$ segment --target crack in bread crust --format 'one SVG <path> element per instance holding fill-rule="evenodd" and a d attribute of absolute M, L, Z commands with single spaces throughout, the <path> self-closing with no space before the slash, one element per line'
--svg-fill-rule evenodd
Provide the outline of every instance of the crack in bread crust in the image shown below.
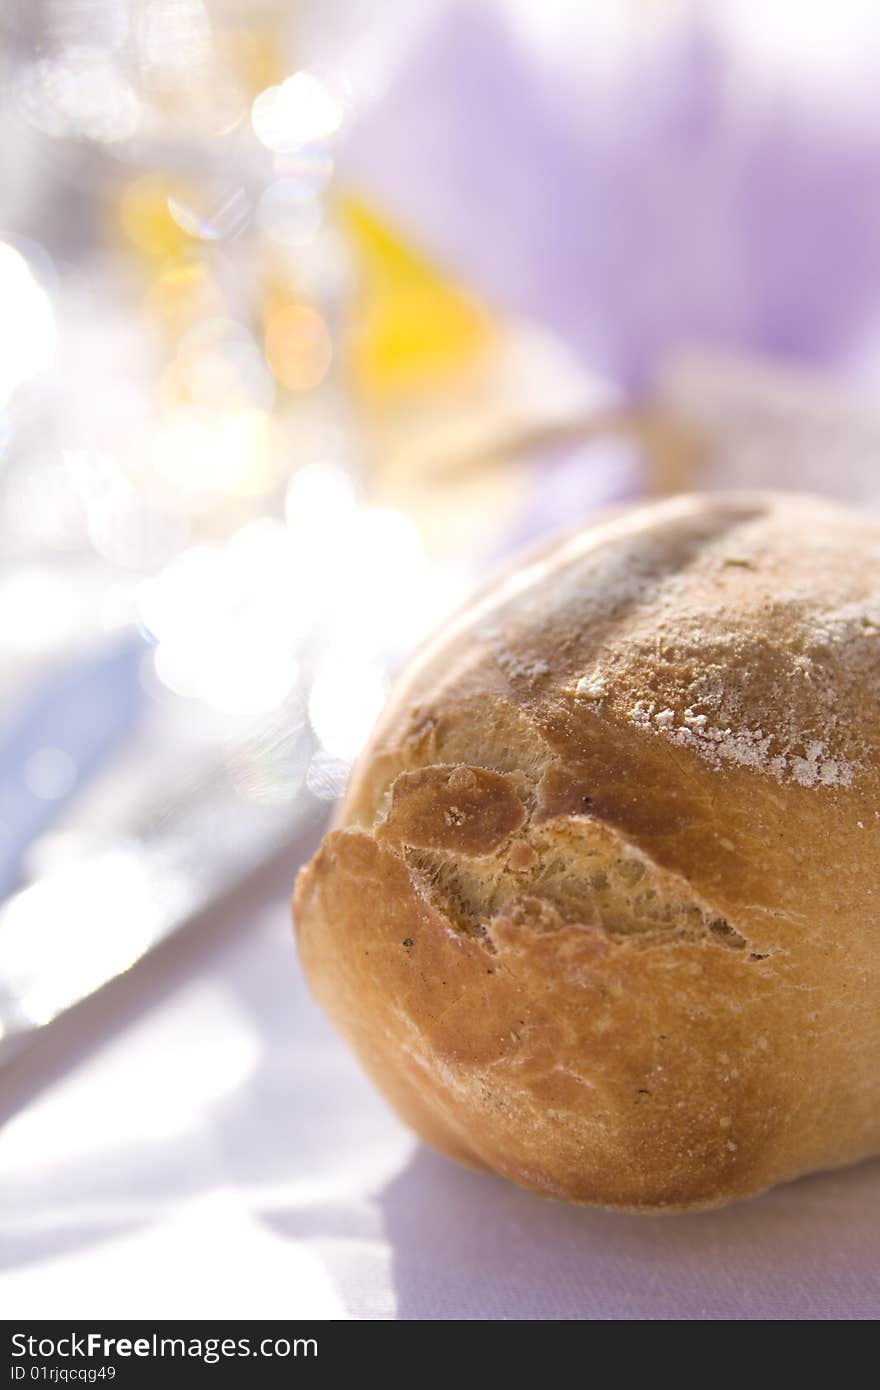
<path fill-rule="evenodd" d="M 431 790 L 430 803 L 419 797 L 418 814 L 402 825 L 403 817 L 390 814 L 377 829 L 378 839 L 398 845 L 421 892 L 445 913 L 452 924 L 493 949 L 493 923 L 499 918 L 541 933 L 575 925 L 613 941 L 626 940 L 647 946 L 671 942 L 698 942 L 744 952 L 750 942 L 719 910 L 702 900 L 684 879 L 661 868 L 614 829 L 589 816 L 564 816 L 535 823 L 532 816 L 537 796 L 524 779 L 506 779 L 485 769 L 461 766 L 428 768 L 416 780 L 417 791 Z M 484 808 L 476 793 L 481 778 L 494 808 L 488 827 Z M 395 790 L 401 781 L 411 784 L 414 774 L 401 774 L 392 786 L 392 806 L 399 802 Z M 449 798 L 454 798 L 456 820 L 449 825 Z"/>

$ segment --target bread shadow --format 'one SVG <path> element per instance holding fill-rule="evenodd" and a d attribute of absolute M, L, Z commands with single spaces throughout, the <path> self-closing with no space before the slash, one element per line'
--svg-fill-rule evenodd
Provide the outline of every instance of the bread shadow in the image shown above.
<path fill-rule="evenodd" d="M 803 1179 L 755 1199 L 717 1211 L 675 1216 L 636 1216 L 570 1206 L 527 1193 L 499 1179 L 464 1170 L 421 1147 L 411 1161 L 380 1195 L 379 1202 L 391 1250 L 398 1319 L 591 1319 L 691 1320 L 714 1319 L 871 1319 L 880 1312 L 880 1161 Z"/>

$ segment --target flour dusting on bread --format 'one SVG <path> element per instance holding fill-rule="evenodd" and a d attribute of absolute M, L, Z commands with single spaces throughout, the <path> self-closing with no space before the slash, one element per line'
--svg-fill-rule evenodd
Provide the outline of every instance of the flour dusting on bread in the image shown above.
<path fill-rule="evenodd" d="M 790 730 L 781 735 L 778 731 L 765 732 L 762 727 L 748 728 L 721 727 L 709 723 L 706 713 L 695 714 L 692 708 L 686 709 L 680 719 L 674 710 L 666 709 L 656 712 L 652 703 L 640 700 L 629 711 L 631 722 L 644 729 L 664 735 L 679 746 L 693 750 L 718 769 L 730 764 L 766 772 L 781 782 L 792 781 L 804 787 L 825 786 L 848 787 L 854 778 L 854 766 L 842 758 L 829 756 L 825 739 L 815 739 L 801 745 L 794 742 Z"/>

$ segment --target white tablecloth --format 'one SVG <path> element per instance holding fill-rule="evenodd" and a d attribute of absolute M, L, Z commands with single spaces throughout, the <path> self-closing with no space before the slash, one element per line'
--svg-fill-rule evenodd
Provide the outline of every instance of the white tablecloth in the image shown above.
<path fill-rule="evenodd" d="M 311 1002 L 296 964 L 283 889 L 291 866 L 255 898 L 240 900 L 139 967 L 0 1076 L 0 1106 L 7 1123 L 0 1144 L 0 1308 L 4 1317 L 239 1317 L 704 1319 L 709 1318 L 868 1318 L 880 1312 L 880 1161 L 802 1181 L 730 1210 L 690 1217 L 639 1218 L 575 1209 L 529 1195 L 499 1180 L 463 1171 L 419 1146 L 390 1115 Z"/>

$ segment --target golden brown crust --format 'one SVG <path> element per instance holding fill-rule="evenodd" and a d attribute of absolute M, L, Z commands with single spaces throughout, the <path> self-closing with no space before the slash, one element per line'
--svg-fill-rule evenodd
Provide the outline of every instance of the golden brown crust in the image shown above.
<path fill-rule="evenodd" d="M 681 499 L 632 513 L 582 533 L 489 592 L 428 645 L 404 674 L 353 776 L 338 825 L 297 883 L 296 920 L 301 957 L 312 989 L 399 1112 L 430 1144 L 530 1187 L 577 1201 L 648 1211 L 715 1205 L 815 1168 L 857 1160 L 880 1150 L 880 532 L 876 522 L 814 498 L 751 494 Z"/>

